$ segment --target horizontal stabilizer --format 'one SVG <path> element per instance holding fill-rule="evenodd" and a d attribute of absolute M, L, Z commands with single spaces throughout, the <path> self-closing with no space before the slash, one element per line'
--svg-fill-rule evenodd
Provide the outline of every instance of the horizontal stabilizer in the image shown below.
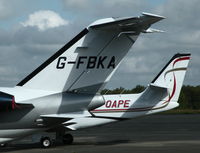
<path fill-rule="evenodd" d="M 158 20 L 158 21 L 162 19 L 166 19 L 164 18 L 166 17 L 158 15 L 150 13 L 144 12 L 143 11 L 142 15 L 150 17 Z"/>
<path fill-rule="evenodd" d="M 152 83 L 151 82 L 149 86 L 156 88 L 167 89 L 167 87 L 163 85 L 163 86 Z"/>
<path fill-rule="evenodd" d="M 100 28 L 107 29 L 113 28 L 111 29 L 117 28 L 122 29 L 122 28 L 126 30 L 127 29 L 132 30 L 142 26 L 145 30 L 147 26 L 148 28 L 149 26 L 149 25 L 153 24 L 165 18 L 165 17 L 148 13 L 143 13 L 142 16 L 136 17 L 117 18 L 110 18 L 98 20 L 88 27 L 98 29 Z"/>
<path fill-rule="evenodd" d="M 166 31 L 150 28 L 146 29 L 148 30 L 144 30 L 141 32 L 146 33 L 162 33 Z"/>
<path fill-rule="evenodd" d="M 134 105 L 138 107 L 142 106 L 140 107 L 149 106 L 154 106 L 159 102 L 165 97 L 168 95 L 168 88 L 167 88 L 164 86 L 159 86 L 155 84 L 150 84 L 142 94 L 137 100 L 134 104 Z"/>

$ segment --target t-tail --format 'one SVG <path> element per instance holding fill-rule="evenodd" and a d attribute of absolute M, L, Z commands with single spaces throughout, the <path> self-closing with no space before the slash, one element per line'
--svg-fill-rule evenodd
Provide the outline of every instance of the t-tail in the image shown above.
<path fill-rule="evenodd" d="M 151 25 L 163 19 L 164 17 L 152 14 L 147 13 L 143 13 L 143 15 L 138 17 L 116 18 L 109 18 L 98 20 L 93 23 L 86 28 L 81 32 L 68 43 L 64 46 L 57 52 L 23 80 L 16 85 L 19 87 L 23 87 L 29 89 L 43 90 L 47 91 L 64 92 L 87 93 L 94 94 L 101 90 L 111 77 L 121 61 L 130 49 L 134 43 L 141 32 L 145 33 L 154 32 L 158 32 L 150 28 Z"/>
<path fill-rule="evenodd" d="M 116 118 L 121 119 L 128 118 L 132 118 L 145 115 L 164 111 L 172 109 L 179 106 L 178 100 L 183 83 L 186 72 L 190 58 L 191 54 L 175 54 L 171 59 L 166 65 L 142 93 L 138 94 L 133 94 L 111 95 L 104 95 L 104 99 L 106 100 L 106 104 L 92 111 L 96 116 Z"/>

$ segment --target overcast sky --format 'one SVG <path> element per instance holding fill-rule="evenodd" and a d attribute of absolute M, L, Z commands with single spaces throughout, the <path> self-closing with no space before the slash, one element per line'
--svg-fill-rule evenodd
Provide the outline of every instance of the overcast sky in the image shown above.
<path fill-rule="evenodd" d="M 166 33 L 146 34 L 142 34 L 136 42 L 129 53 L 125 58 L 117 71 L 106 87 L 112 88 L 119 87 L 132 88 L 139 84 L 146 86 L 155 76 L 171 57 L 176 53 L 192 53 L 192 58 L 184 84 L 189 85 L 200 85 L 200 21 L 199 17 L 200 11 L 200 0 L 33 0 L 0 0 L 0 86 L 14 86 L 60 48 L 76 34 L 92 22 L 100 18 L 111 17 L 137 16 L 144 12 L 148 12 L 161 15 L 167 18 L 152 27 L 166 31 Z"/>

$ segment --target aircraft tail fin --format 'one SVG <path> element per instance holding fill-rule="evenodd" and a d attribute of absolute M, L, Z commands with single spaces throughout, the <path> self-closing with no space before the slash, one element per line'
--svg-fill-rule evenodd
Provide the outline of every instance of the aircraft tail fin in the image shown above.
<path fill-rule="evenodd" d="M 164 111 L 172 109 L 178 106 L 178 98 L 180 94 L 181 89 L 190 58 L 191 54 L 175 54 L 167 64 L 154 79 L 151 83 L 142 93 L 136 94 L 109 95 L 104 95 L 105 103 L 104 105 L 91 111 L 95 116 L 106 117 L 112 118 L 116 117 L 121 119 L 126 118 L 131 118 L 139 116 L 146 114 L 150 114 Z"/>
<path fill-rule="evenodd" d="M 188 65 L 189 61 L 191 57 L 191 54 L 181 54 L 177 53 L 179 54 L 174 55 L 171 59 L 167 64 L 153 80 L 151 83 L 152 84 L 157 85 L 155 86 L 166 87 L 168 90 L 169 94 L 168 101 L 173 101 L 177 102 L 179 97 L 180 93 L 183 83 L 185 75 Z"/>
<path fill-rule="evenodd" d="M 51 57 L 34 71 L 19 83 L 18 82 L 17 86 L 22 86 L 25 88 L 41 90 L 60 92 L 64 92 L 87 93 L 94 94 L 101 90 L 104 86 L 109 80 L 113 74 L 123 58 L 127 53 L 130 49 L 136 40 L 140 33 L 146 30 L 153 24 L 163 19 L 164 17 L 152 14 L 144 13 L 143 15 L 138 17 L 116 18 L 109 18 L 98 20 L 93 23 L 74 38 Z"/>

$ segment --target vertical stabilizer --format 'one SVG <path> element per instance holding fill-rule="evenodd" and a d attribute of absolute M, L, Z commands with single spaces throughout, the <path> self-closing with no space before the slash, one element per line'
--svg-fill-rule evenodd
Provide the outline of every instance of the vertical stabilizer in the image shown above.
<path fill-rule="evenodd" d="M 26 88 L 33 89 L 50 91 L 63 92 L 63 91 L 81 93 L 96 93 L 101 90 L 108 81 L 115 71 L 117 67 L 121 61 L 130 49 L 136 40 L 140 33 L 146 30 L 153 24 L 163 19 L 163 17 L 151 14 L 144 14 L 139 17 L 115 18 L 109 18 L 98 20 L 93 23 L 85 29 L 51 57 L 34 71 L 23 80 L 16 86 L 22 86 Z"/>
<path fill-rule="evenodd" d="M 177 54 L 172 57 L 172 58 L 167 64 L 154 79 L 151 83 L 157 86 L 165 86 L 169 91 L 169 99 L 167 100 L 174 101 L 178 101 L 178 99 L 183 83 L 185 75 L 188 65 L 189 61 L 191 57 L 191 54 Z"/>

